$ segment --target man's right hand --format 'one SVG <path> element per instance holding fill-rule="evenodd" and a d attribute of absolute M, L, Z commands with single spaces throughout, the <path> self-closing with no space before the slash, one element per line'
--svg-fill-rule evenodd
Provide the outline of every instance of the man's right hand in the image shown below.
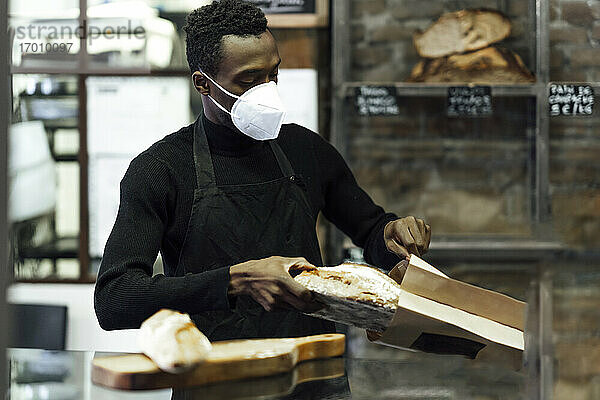
<path fill-rule="evenodd" d="M 291 266 L 298 265 L 312 266 L 305 258 L 290 258 L 274 256 L 265 259 L 248 261 L 230 267 L 230 282 L 228 294 L 233 296 L 242 295 L 249 295 L 267 311 L 272 311 L 277 308 L 289 308 L 289 306 L 304 312 L 315 312 L 323 306 L 313 300 L 311 292 L 293 279 L 288 271 Z"/>

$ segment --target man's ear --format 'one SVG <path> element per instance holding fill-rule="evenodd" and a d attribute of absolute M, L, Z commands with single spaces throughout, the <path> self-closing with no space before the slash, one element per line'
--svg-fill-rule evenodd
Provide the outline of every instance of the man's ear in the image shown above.
<path fill-rule="evenodd" d="M 197 91 L 201 94 L 205 95 L 209 95 L 210 93 L 210 89 L 208 85 L 208 80 L 204 75 L 203 73 L 199 71 L 195 71 L 192 75 L 193 84 Z"/>

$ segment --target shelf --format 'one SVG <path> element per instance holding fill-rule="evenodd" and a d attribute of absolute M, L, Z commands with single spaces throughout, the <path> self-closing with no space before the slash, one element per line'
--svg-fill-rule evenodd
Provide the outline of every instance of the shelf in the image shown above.
<path fill-rule="evenodd" d="M 416 97 L 432 97 L 447 96 L 449 87 L 464 86 L 478 86 L 473 84 L 463 83 L 436 84 L 418 83 L 392 82 L 347 81 L 342 83 L 338 94 L 341 98 L 354 96 L 355 89 L 366 86 L 391 87 L 395 87 L 397 92 L 397 96 Z M 580 85 L 588 85 L 595 89 L 596 96 L 600 95 L 600 82 L 574 82 L 552 81 L 547 84 L 543 83 L 506 85 L 499 84 L 491 85 L 481 84 L 480 86 L 490 86 L 492 90 L 492 96 L 501 97 L 534 97 L 537 95 L 545 96 L 548 92 L 548 88 L 550 84 Z"/>
<path fill-rule="evenodd" d="M 422 257 L 431 263 L 443 266 L 449 262 L 533 262 L 558 258 L 569 254 L 567 249 L 562 243 L 551 241 L 542 241 L 531 239 L 506 238 L 500 239 L 490 237 L 482 240 L 472 240 L 464 239 L 431 241 L 429 251 Z M 345 249 L 348 254 L 362 254 L 361 249 L 356 248 L 356 253 L 350 249 Z M 360 256 L 352 261 L 364 262 Z"/>
<path fill-rule="evenodd" d="M 97 76 L 189 76 L 191 72 L 187 69 L 180 68 L 164 69 L 149 69 L 137 67 L 127 68 L 113 68 L 109 67 L 103 68 L 90 68 L 86 69 L 58 68 L 24 67 L 16 66 L 12 66 L 10 70 L 10 74 L 30 74 L 53 75 L 74 75 Z"/>
<path fill-rule="evenodd" d="M 61 154 L 57 155 L 53 156 L 54 161 L 59 162 L 78 162 L 79 158 L 78 154 Z"/>
<path fill-rule="evenodd" d="M 78 122 L 77 118 L 64 118 L 62 119 L 54 119 L 52 120 L 48 119 L 42 120 L 44 124 L 44 127 L 48 130 L 71 129 L 78 129 Z"/>
<path fill-rule="evenodd" d="M 357 82 L 342 82 L 339 94 L 341 98 L 354 96 L 356 88 L 367 86 L 374 86 L 395 87 L 397 92 L 397 96 L 418 97 L 429 97 L 447 96 L 449 87 L 462 86 L 474 86 L 466 83 L 438 84 L 425 84 L 397 82 Z M 535 97 L 541 90 L 544 94 L 548 88 L 543 84 L 523 84 L 521 85 L 481 85 L 484 86 L 491 86 L 492 90 L 492 96 L 505 97 Z"/>
<path fill-rule="evenodd" d="M 562 243 L 551 241 L 539 241 L 531 239 L 495 239 L 490 238 L 489 240 L 455 240 L 433 241 L 427 254 L 427 258 L 435 260 L 471 261 L 475 260 L 480 261 L 492 261 L 496 262 L 509 261 L 538 261 L 554 257 L 558 257 L 566 251 L 566 247 Z"/>
<path fill-rule="evenodd" d="M 14 283 L 39 284 L 93 284 L 97 281 L 95 276 L 90 276 L 80 279 L 73 279 L 61 278 L 54 276 L 50 276 L 45 278 L 29 279 L 15 279 Z"/>
<path fill-rule="evenodd" d="M 55 241 L 35 248 L 25 249 L 20 250 L 20 257 L 28 259 L 50 259 L 73 258 L 78 258 L 79 254 L 79 237 L 65 237 L 63 238 L 59 238 Z"/>

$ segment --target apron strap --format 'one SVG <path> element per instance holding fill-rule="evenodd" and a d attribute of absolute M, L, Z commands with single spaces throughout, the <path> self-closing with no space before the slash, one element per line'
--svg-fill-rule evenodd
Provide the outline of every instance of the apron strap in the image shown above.
<path fill-rule="evenodd" d="M 294 171 L 287 157 L 281 148 L 275 140 L 269 141 L 270 145 L 278 163 L 279 167 L 282 172 L 284 177 L 290 177 L 295 175 Z"/>
<path fill-rule="evenodd" d="M 211 187 L 216 187 L 216 182 L 214 170 L 207 139 L 202 119 L 203 119 L 203 112 L 201 112 L 194 124 L 193 141 L 193 150 L 195 169 L 198 189 L 205 189 Z"/>

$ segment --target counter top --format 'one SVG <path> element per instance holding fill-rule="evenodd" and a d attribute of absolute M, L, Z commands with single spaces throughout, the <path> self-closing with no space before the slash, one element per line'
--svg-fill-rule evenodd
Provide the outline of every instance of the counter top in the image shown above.
<path fill-rule="evenodd" d="M 32 349 L 9 349 L 7 353 L 10 364 L 10 400 L 40 399 L 85 400 L 137 399 L 141 400 L 186 399 L 411 399 L 528 399 L 528 382 L 526 374 L 503 369 L 454 356 L 439 356 L 399 350 L 392 359 L 373 359 L 342 357 L 311 361 L 299 364 L 292 372 L 268 377 L 228 382 L 186 389 L 172 389 L 148 391 L 123 391 L 110 389 L 93 384 L 91 380 L 91 362 L 93 358 L 118 354 L 101 352 L 51 351 Z"/>

